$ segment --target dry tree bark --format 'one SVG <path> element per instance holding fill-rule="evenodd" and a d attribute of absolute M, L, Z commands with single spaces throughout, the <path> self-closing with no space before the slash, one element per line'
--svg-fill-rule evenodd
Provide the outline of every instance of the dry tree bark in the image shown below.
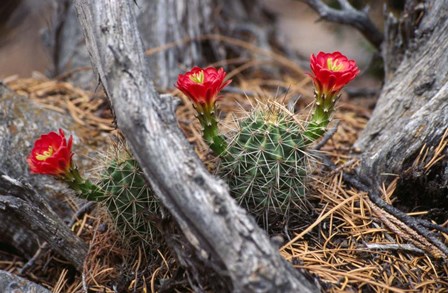
<path fill-rule="evenodd" d="M 144 58 L 142 45 L 131 1 L 76 0 L 75 4 L 84 33 L 91 59 L 115 111 L 118 125 L 128 142 L 147 179 L 162 202 L 178 223 L 190 246 L 194 247 L 195 253 L 208 264 L 209 268 L 230 281 L 233 292 L 316 292 L 319 288 L 309 281 L 282 258 L 271 244 L 267 236 L 245 212 L 231 198 L 225 185 L 209 174 L 188 143 L 179 129 L 174 114 L 175 102 L 169 98 L 163 98 L 157 94 L 150 79 L 147 63 Z"/>
<path fill-rule="evenodd" d="M 272 33 L 272 27 L 265 21 L 267 17 L 258 0 L 179 0 L 175 1 L 169 0 L 158 0 L 156 1 L 141 1 L 136 10 L 138 27 L 140 31 L 144 47 L 150 49 L 148 52 L 153 52 L 148 60 L 150 65 L 154 83 L 161 89 L 171 88 L 177 79 L 180 67 L 190 68 L 196 65 L 205 66 L 212 62 L 226 60 L 230 50 L 228 45 L 212 39 L 202 38 L 210 34 L 217 34 L 230 35 L 237 38 L 244 35 L 247 40 L 249 35 L 254 37 L 254 42 L 259 48 L 270 49 L 269 37 Z M 245 54 L 239 48 L 235 48 L 240 59 Z"/>
<path fill-rule="evenodd" d="M 0 212 L 6 214 L 11 222 L 7 223 L 12 227 L 17 227 L 17 229 L 27 229 L 34 233 L 37 238 L 48 243 L 50 247 L 64 257 L 80 271 L 82 270 L 85 257 L 87 253 L 87 246 L 83 241 L 73 234 L 71 230 L 51 208 L 47 200 L 29 186 L 27 186 L 21 182 L 4 174 L 0 170 Z"/>
<path fill-rule="evenodd" d="M 441 208 L 446 215 L 446 207 L 442 204 L 448 200 L 448 162 L 446 158 L 448 151 L 446 147 L 441 151 L 445 159 L 439 162 L 437 168 L 431 168 L 431 172 L 425 171 L 425 160 L 421 166 L 414 166 L 414 162 L 425 145 L 430 151 L 430 157 L 434 156 L 434 150 L 448 129 L 448 57 L 446 53 L 448 48 L 448 1 L 420 1 L 408 0 L 399 19 L 395 18 L 391 13 L 387 15 L 385 42 L 383 46 L 383 57 L 385 62 L 386 80 L 373 114 L 354 146 L 361 154 L 361 163 L 358 176 L 373 190 L 368 194 L 373 204 L 372 208 L 390 229 L 434 257 L 447 259 L 448 255 L 448 248 L 442 236 L 432 232 L 432 230 L 448 233 L 448 229 L 423 219 L 410 217 L 400 210 L 385 203 L 380 197 L 377 190 L 381 183 L 390 181 L 392 177 L 386 175 L 392 173 L 401 177 L 396 193 L 404 189 L 407 196 L 415 197 L 419 202 L 430 198 L 428 192 L 435 199 L 427 209 Z M 447 217 L 442 216 L 442 223 Z"/>
<path fill-rule="evenodd" d="M 0 292 L 7 293 L 27 292 L 40 293 L 50 293 L 50 291 L 43 287 L 37 284 L 23 278 L 17 276 L 5 271 L 0 270 Z"/>
<path fill-rule="evenodd" d="M 143 44 L 145 48 L 162 48 L 168 44 L 179 42 L 179 46 L 174 46 L 153 54 L 148 60 L 153 80 L 158 87 L 164 89 L 172 87 L 177 77 L 179 64 L 189 67 L 205 59 L 203 47 L 198 40 L 188 41 L 187 39 L 194 38 L 206 33 L 212 32 L 216 26 L 216 22 L 212 21 L 213 13 L 212 5 L 213 0 L 199 0 L 183 1 L 174 1 L 159 0 L 155 1 L 144 1 L 137 6 L 135 6 L 136 10 L 138 27 L 142 38 Z"/>
<path fill-rule="evenodd" d="M 247 39 L 251 37 L 259 48 L 270 49 L 269 41 L 273 35 L 274 27 L 265 21 L 268 17 L 256 0 L 140 0 L 132 7 L 136 15 L 138 28 L 144 47 L 149 55 L 147 59 L 151 69 L 152 79 L 157 89 L 164 89 L 171 88 L 175 82 L 180 71 L 195 66 L 205 66 L 218 60 L 222 61 L 227 59 L 229 52 L 234 51 L 239 58 L 244 58 L 246 54 L 238 47 L 233 47 L 218 40 L 204 37 L 209 34 L 220 34 Z M 50 26 L 44 35 L 44 40 L 52 57 L 53 67 L 49 74 L 53 77 L 61 77 L 83 88 L 91 89 L 97 87 L 98 81 L 93 74 L 88 54 L 71 0 L 53 0 L 54 11 Z"/>
<path fill-rule="evenodd" d="M 384 180 L 381 173 L 390 173 L 401 174 L 411 167 L 412 163 L 419 152 L 424 145 L 433 146 L 437 145 L 448 126 L 448 53 L 448 0 L 440 1 L 408 1 L 401 18 L 397 19 L 391 14 L 387 15 L 386 34 L 386 42 L 383 46 L 383 55 L 386 67 L 386 82 L 383 88 L 375 109 L 365 129 L 361 134 L 355 145 L 362 153 L 362 163 L 361 171 L 366 177 L 375 178 L 380 182 Z"/>
<path fill-rule="evenodd" d="M 98 81 L 94 74 L 90 64 L 88 52 L 84 44 L 84 40 L 82 34 L 73 4 L 71 0 L 52 0 L 51 2 L 53 11 L 50 26 L 43 32 L 43 40 L 48 49 L 49 54 L 52 62 L 52 66 L 48 73 L 51 78 L 62 78 L 80 87 L 87 89 L 93 89 L 98 85 Z"/>

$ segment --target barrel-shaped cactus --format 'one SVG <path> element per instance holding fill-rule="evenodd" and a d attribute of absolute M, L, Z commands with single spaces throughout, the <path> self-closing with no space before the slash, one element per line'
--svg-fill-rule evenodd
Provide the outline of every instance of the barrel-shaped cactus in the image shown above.
<path fill-rule="evenodd" d="M 286 215 L 292 206 L 305 209 L 307 205 L 305 194 L 309 156 L 305 151 L 306 142 L 302 127 L 291 113 L 275 102 L 269 102 L 258 106 L 240 121 L 226 151 L 222 156 L 220 171 L 227 178 L 232 194 L 242 206 L 255 215 L 264 217 L 267 213 L 274 212 Z"/>

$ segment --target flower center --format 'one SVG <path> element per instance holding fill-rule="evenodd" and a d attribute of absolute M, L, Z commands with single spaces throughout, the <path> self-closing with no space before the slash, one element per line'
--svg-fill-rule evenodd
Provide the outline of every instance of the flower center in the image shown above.
<path fill-rule="evenodd" d="M 45 160 L 51 156 L 52 156 L 52 155 L 54 151 L 52 146 L 49 146 L 48 150 L 43 152 L 42 154 L 38 154 L 36 155 L 36 159 L 40 161 L 44 161 Z"/>
<path fill-rule="evenodd" d="M 333 58 L 328 58 L 327 61 L 327 68 L 332 71 L 341 71 L 344 67 L 344 65 L 337 60 L 333 60 Z"/>
<path fill-rule="evenodd" d="M 200 84 L 202 84 L 204 81 L 204 72 L 201 70 L 200 72 L 192 74 L 189 78 L 194 82 Z"/>

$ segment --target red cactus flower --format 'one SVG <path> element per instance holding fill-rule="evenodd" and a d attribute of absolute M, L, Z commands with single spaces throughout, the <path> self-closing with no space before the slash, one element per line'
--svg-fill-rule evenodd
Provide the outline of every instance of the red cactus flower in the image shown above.
<path fill-rule="evenodd" d="M 213 106 L 218 97 L 219 92 L 226 86 L 230 84 L 231 80 L 225 81 L 226 72 L 221 68 L 217 70 L 216 68 L 210 67 L 203 69 L 199 67 L 195 67 L 185 74 L 179 74 L 177 82 L 175 86 L 181 91 L 197 105 Z"/>
<path fill-rule="evenodd" d="M 70 171 L 72 155 L 71 151 L 73 138 L 71 135 L 68 141 L 66 140 L 65 135 L 62 129 L 59 129 L 59 134 L 55 132 L 51 132 L 43 135 L 36 141 L 32 150 L 27 159 L 28 164 L 32 173 L 58 176 L 62 176 Z"/>
<path fill-rule="evenodd" d="M 310 60 L 310 67 L 313 73 L 312 77 L 317 92 L 326 96 L 334 96 L 347 84 L 357 76 L 360 71 L 359 70 L 354 60 L 350 60 L 345 56 L 339 52 L 328 53 L 320 52 L 316 56 L 312 53 Z"/>

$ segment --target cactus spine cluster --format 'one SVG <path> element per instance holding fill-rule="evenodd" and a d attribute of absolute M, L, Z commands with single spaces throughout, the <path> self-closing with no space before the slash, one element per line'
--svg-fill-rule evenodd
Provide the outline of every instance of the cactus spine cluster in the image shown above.
<path fill-rule="evenodd" d="M 65 176 L 64 181 L 75 191 L 76 195 L 82 198 L 100 203 L 105 206 L 124 242 L 131 245 L 138 244 L 149 245 L 157 235 L 155 225 L 158 219 L 160 205 L 151 188 L 146 182 L 142 171 L 137 162 L 128 151 L 123 142 L 113 147 L 114 148 L 108 154 L 103 165 L 98 171 L 96 176 L 98 180 L 96 184 L 81 177 L 77 168 L 72 168 Z"/>
<path fill-rule="evenodd" d="M 331 120 L 331 116 L 333 113 L 335 105 L 340 96 L 341 95 L 330 96 L 328 97 L 324 94 L 320 94 L 316 92 L 314 94 L 315 100 L 315 104 L 313 112 L 304 135 L 308 140 L 313 141 L 321 137 L 325 133 L 327 126 Z"/>
<path fill-rule="evenodd" d="M 232 193 L 239 203 L 256 216 L 261 216 L 265 219 L 267 213 L 274 212 L 286 215 L 292 206 L 306 209 L 305 187 L 308 164 L 308 156 L 305 150 L 306 142 L 301 125 L 296 121 L 292 113 L 277 103 L 270 101 L 264 104 L 259 104 L 247 117 L 240 121 L 235 135 L 222 158 L 220 169 L 227 179 Z"/>
<path fill-rule="evenodd" d="M 143 176 L 143 172 L 140 168 L 136 160 L 126 151 L 119 151 L 115 157 L 111 158 L 101 175 L 98 185 L 102 189 L 103 195 L 100 200 L 106 207 L 118 230 L 126 241 L 131 244 L 142 242 L 146 244 L 151 243 L 155 236 L 156 230 L 154 226 L 155 221 L 158 219 L 159 203 L 151 189 L 146 182 Z"/>

